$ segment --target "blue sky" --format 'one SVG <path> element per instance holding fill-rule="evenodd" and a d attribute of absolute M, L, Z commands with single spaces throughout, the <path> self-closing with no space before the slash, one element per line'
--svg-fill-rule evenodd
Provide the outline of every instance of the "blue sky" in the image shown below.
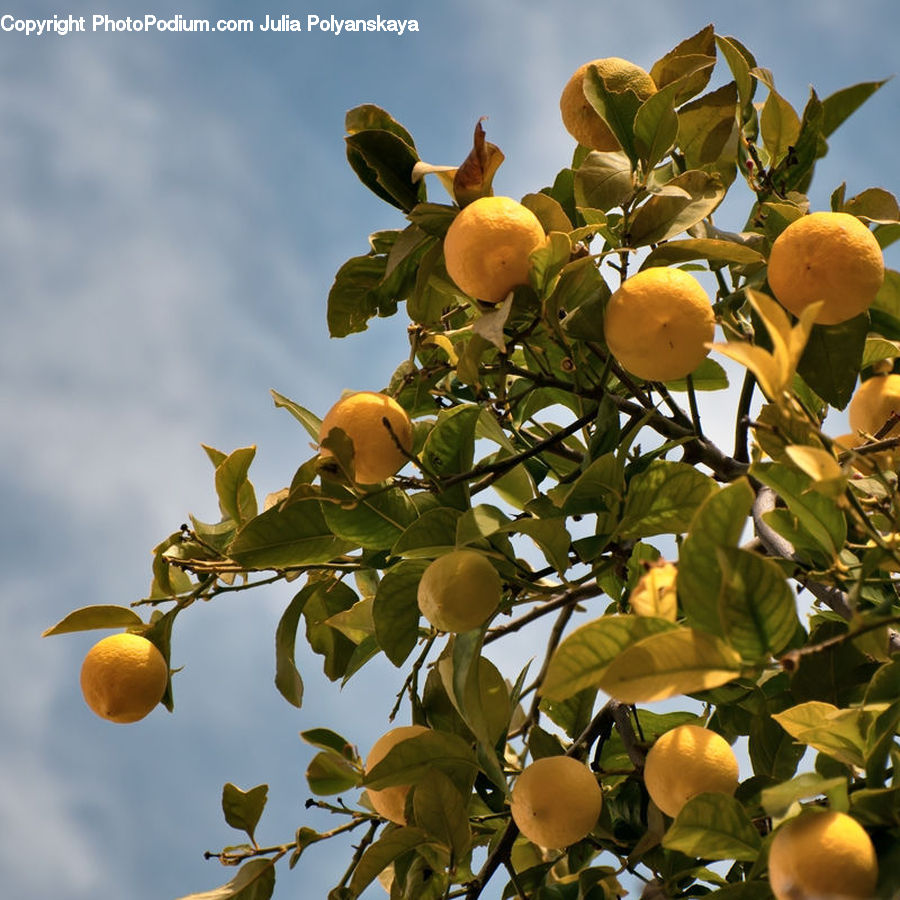
<path fill-rule="evenodd" d="M 401 215 L 366 192 L 345 163 L 342 138 L 344 111 L 364 101 L 380 104 L 408 127 L 427 161 L 454 165 L 466 155 L 478 117 L 507 157 L 494 182 L 498 192 L 518 196 L 548 184 L 574 149 L 558 118 L 558 92 L 579 63 L 601 56 L 620 55 L 645 66 L 707 23 L 738 37 L 772 70 L 781 93 L 801 108 L 812 83 L 822 97 L 848 84 L 898 73 L 896 4 L 890 0 L 801 0 L 716 3 L 450 2 L 443 6 L 397 1 L 383 5 L 346 2 L 322 8 L 279 6 L 249 14 L 416 17 L 420 31 L 404 35 L 307 33 L 282 35 L 96 34 L 32 37 L 0 33 L 0 270 L 3 274 L 0 338 L 0 509 L 0 561 L 5 578 L 0 616 L 0 809 L 3 896 L 71 900 L 102 897 L 172 898 L 227 882 L 230 873 L 202 859 L 202 851 L 240 840 L 221 820 L 221 784 L 271 784 L 270 804 L 256 835 L 264 842 L 283 842 L 303 823 L 329 828 L 327 821 L 306 818 L 303 772 L 311 755 L 296 733 L 319 724 L 337 729 L 365 749 L 382 730 L 399 678 L 387 663 L 341 692 L 319 675 L 318 659 L 302 657 L 308 702 L 299 712 L 286 704 L 272 687 L 274 629 L 291 589 L 225 597 L 180 618 L 175 634 L 176 706 L 127 729 L 98 720 L 84 706 L 77 683 L 81 659 L 98 634 L 39 639 L 40 631 L 77 606 L 131 602 L 147 591 L 151 547 L 193 513 L 210 520 L 217 514 L 210 467 L 200 447 L 260 446 L 252 475 L 260 494 L 282 487 L 309 452 L 305 434 L 269 400 L 272 387 L 323 414 L 343 388 L 381 388 L 407 351 L 403 313 L 343 342 L 327 339 L 324 302 L 335 271 L 346 258 L 364 252 L 369 232 L 402 225 Z M 898 192 L 895 158 L 900 138 L 900 82 L 891 82 L 837 134 L 817 175 L 814 203 L 823 208 L 832 189 L 846 179 L 849 195 L 874 185 Z M 343 856 L 311 853 L 292 874 L 282 867 L 275 896 L 323 896 L 344 870 Z M 116 15 L 247 17 L 247 5 L 235 3 L 141 6 L 128 0 Z M 13 3 L 4 8 L 14 16 L 91 15 L 97 9 L 75 1 L 64 7 Z"/>

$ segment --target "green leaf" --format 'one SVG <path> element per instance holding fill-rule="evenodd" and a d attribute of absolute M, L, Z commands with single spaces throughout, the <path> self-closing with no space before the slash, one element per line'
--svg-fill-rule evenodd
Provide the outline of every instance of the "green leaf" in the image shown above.
<path fill-rule="evenodd" d="M 268 785 L 262 784 L 248 790 L 244 791 L 229 782 L 224 785 L 222 795 L 222 807 L 226 822 L 231 827 L 245 832 L 253 843 L 255 841 L 254 833 L 267 801 Z"/>
<path fill-rule="evenodd" d="M 718 391 L 726 389 L 730 384 L 725 369 L 711 358 L 707 357 L 690 375 L 690 381 L 695 391 Z M 688 377 L 667 381 L 666 386 L 670 391 L 679 392 L 686 392 L 688 388 Z"/>
<path fill-rule="evenodd" d="M 349 133 L 345 140 L 348 161 L 362 182 L 380 198 L 407 213 L 420 202 L 425 200 L 424 179 L 417 184 L 412 181 L 413 170 L 419 159 L 410 135 L 383 111 L 371 106 L 365 113 L 354 109 L 347 114 L 346 127 Z"/>
<path fill-rule="evenodd" d="M 607 668 L 622 651 L 647 636 L 676 629 L 675 624 L 663 619 L 631 615 L 607 615 L 579 627 L 564 639 L 551 658 L 541 689 L 542 696 L 552 701 L 563 701 L 583 690 L 599 684 Z"/>
<path fill-rule="evenodd" d="M 303 607 L 316 588 L 315 584 L 308 584 L 294 597 L 280 618 L 276 631 L 276 664 L 275 685 L 286 700 L 297 708 L 302 708 L 303 692 L 303 682 L 295 662 L 295 651 L 296 633 Z"/>
<path fill-rule="evenodd" d="M 413 814 L 416 825 L 426 831 L 431 838 L 448 848 L 452 854 L 452 861 L 461 861 L 471 849 L 472 842 L 466 800 L 451 780 L 437 769 L 429 772 L 414 788 L 412 794 Z"/>
<path fill-rule="evenodd" d="M 275 880 L 275 866 L 273 860 L 258 858 L 251 860 L 243 865 L 231 881 L 213 890 L 184 896 L 179 900 L 269 900 L 274 892 Z"/>
<path fill-rule="evenodd" d="M 729 83 L 683 106 L 678 112 L 679 127 L 678 144 L 685 158 L 688 169 L 701 169 L 715 164 L 721 159 L 735 133 L 738 91 L 734 81 Z"/>
<path fill-rule="evenodd" d="M 342 756 L 329 750 L 323 750 L 315 755 L 308 765 L 306 772 L 306 777 L 311 791 L 318 795 L 330 795 L 339 794 L 358 786 L 361 781 L 361 775 L 358 769 Z"/>
<path fill-rule="evenodd" d="M 680 89 L 681 83 L 679 79 L 659 90 L 642 103 L 636 114 L 634 122 L 634 135 L 636 149 L 644 163 L 645 170 L 650 170 L 663 160 L 675 141 L 678 131 L 678 119 L 674 106 L 674 98 Z"/>
<path fill-rule="evenodd" d="M 806 382 L 827 404 L 841 410 L 847 405 L 854 390 L 862 362 L 869 326 L 869 318 L 866 313 L 842 323 L 830 326 L 814 325 L 798 366 L 798 372 Z"/>
<path fill-rule="evenodd" d="M 827 778 L 817 773 L 804 773 L 780 784 L 764 789 L 760 797 L 761 805 L 768 815 L 775 817 L 783 817 L 794 803 L 825 795 L 842 794 L 846 806 L 847 780 L 844 776 Z"/>
<path fill-rule="evenodd" d="M 653 195 L 636 210 L 630 222 L 626 239 L 631 246 L 636 247 L 659 243 L 686 231 L 712 213 L 725 196 L 726 189 L 718 175 L 695 169 L 691 169 L 673 178 L 664 186 L 667 190 L 666 194 Z"/>
<path fill-rule="evenodd" d="M 792 737 L 848 765 L 865 767 L 865 739 L 861 729 L 863 711 L 859 709 L 841 709 L 831 704 L 818 701 L 810 701 L 790 708 L 772 716 Z"/>
<path fill-rule="evenodd" d="M 417 518 L 416 510 L 406 492 L 398 488 L 379 489 L 369 494 L 358 495 L 335 481 L 323 479 L 322 486 L 323 495 L 322 510 L 327 527 L 336 537 L 352 545 L 370 549 L 378 549 L 391 546 Z"/>
<path fill-rule="evenodd" d="M 429 564 L 428 560 L 412 559 L 402 561 L 388 569 L 379 583 L 374 600 L 373 613 L 376 639 L 387 657 L 396 666 L 401 666 L 415 647 L 418 636 L 420 614 L 417 601 L 418 584 L 423 573 Z"/>
<path fill-rule="evenodd" d="M 300 737 L 306 742 L 315 747 L 326 750 L 330 750 L 347 759 L 354 759 L 356 754 L 352 744 L 341 735 L 327 728 L 315 728 L 300 732 Z"/>
<path fill-rule="evenodd" d="M 221 510 L 228 517 L 240 526 L 257 515 L 257 503 L 253 487 L 247 477 L 248 471 L 256 452 L 255 446 L 233 450 L 217 467 L 215 473 L 215 484 Z"/>
<path fill-rule="evenodd" d="M 900 218 L 900 206 L 895 195 L 881 188 L 870 188 L 852 197 L 841 206 L 841 210 L 878 224 L 896 224 Z"/>
<path fill-rule="evenodd" d="M 529 536 L 543 553 L 550 564 L 561 574 L 565 573 L 570 566 L 569 557 L 569 552 L 571 545 L 571 537 L 565 525 L 565 519 L 561 517 L 551 518 L 520 517 L 501 530 L 510 533 L 518 533 Z"/>
<path fill-rule="evenodd" d="M 428 842 L 428 835 L 424 830 L 413 827 L 402 827 L 385 831 L 381 837 L 366 849 L 353 872 L 348 891 L 347 898 L 356 898 L 375 880 L 380 873 L 398 858 Z"/>
<path fill-rule="evenodd" d="M 456 547 L 457 522 L 462 514 L 459 510 L 444 506 L 440 506 L 426 511 L 410 524 L 397 540 L 391 550 L 392 555 L 413 558 L 420 557 L 433 558 Z"/>
<path fill-rule="evenodd" d="M 663 846 L 670 850 L 677 850 L 691 857 L 713 860 L 728 860 L 755 861 L 759 853 L 762 841 L 759 833 L 739 802 L 732 797 L 721 793 L 702 793 L 690 799 L 680 811 L 663 838 Z"/>
<path fill-rule="evenodd" d="M 343 677 L 356 650 L 356 645 L 340 631 L 328 624 L 329 620 L 338 613 L 349 609 L 357 603 L 359 598 L 352 588 L 342 581 L 332 578 L 314 582 L 310 586 L 314 589 L 308 596 L 302 610 L 306 623 L 306 631 L 307 641 L 314 652 L 324 657 L 324 674 L 332 681 Z"/>
<path fill-rule="evenodd" d="M 130 608 L 114 605 L 94 605 L 81 608 L 68 614 L 56 624 L 42 632 L 42 637 L 54 635 L 95 629 L 130 628 L 143 626 L 144 622 L 139 615 Z"/>
<path fill-rule="evenodd" d="M 697 240 L 692 238 L 675 241 L 669 241 L 654 249 L 642 263 L 641 270 L 654 266 L 667 266 L 677 263 L 698 259 L 702 259 L 712 262 L 732 263 L 742 265 L 765 262 L 762 254 L 748 245 L 728 240 L 702 238 Z"/>
<path fill-rule="evenodd" d="M 752 552 L 735 547 L 717 547 L 716 551 L 722 576 L 719 598 L 719 615 L 724 636 L 735 649 L 749 662 L 760 662 L 783 651 L 791 641 L 800 625 L 797 615 L 795 597 L 778 563 Z"/>
<path fill-rule="evenodd" d="M 563 511 L 568 515 L 578 515 L 603 512 L 618 512 L 625 492 L 624 469 L 622 463 L 614 453 L 607 453 L 592 461 L 576 480 L 566 495 L 562 505 Z"/>
<path fill-rule="evenodd" d="M 421 457 L 427 470 L 440 477 L 464 473 L 472 468 L 474 457 L 475 430 L 481 410 L 478 405 L 466 404 L 439 413 L 437 422 L 429 433 L 422 450 Z M 441 499 L 446 505 L 465 510 L 468 506 L 468 486 L 462 482 L 441 492 Z"/>
<path fill-rule="evenodd" d="M 635 187 L 631 163 L 627 155 L 619 151 L 592 151 L 575 172 L 574 179 L 575 199 L 578 207 L 606 211 L 622 205 L 632 194 Z"/>
<path fill-rule="evenodd" d="M 366 331 L 368 321 L 379 313 L 377 290 L 385 276 L 387 263 L 387 256 L 368 254 L 351 258 L 340 267 L 328 295 L 327 304 L 327 319 L 330 337 L 345 337 L 350 334 Z"/>
<path fill-rule="evenodd" d="M 625 703 L 651 702 L 670 698 L 679 694 L 695 693 L 721 686 L 738 678 L 741 672 L 741 657 L 728 645 L 713 635 L 687 628 L 677 628 L 648 636 L 625 648 L 606 668 L 599 681 L 599 687 L 611 697 Z"/>
<path fill-rule="evenodd" d="M 769 92 L 760 116 L 760 127 L 764 145 L 773 164 L 777 164 L 788 153 L 788 149 L 796 145 L 800 130 L 800 118 L 792 105 L 775 90 L 771 76 L 758 68 L 751 73 L 768 86 Z"/>
<path fill-rule="evenodd" d="M 618 530 L 620 536 L 627 539 L 635 539 L 663 533 L 677 533 L 687 531 L 695 513 L 702 503 L 717 488 L 713 480 L 686 463 L 656 460 L 644 471 L 634 476 L 628 486 L 623 514 Z"/>
<path fill-rule="evenodd" d="M 774 490 L 784 501 L 791 512 L 826 556 L 830 559 L 835 558 L 843 547 L 847 534 L 846 520 L 835 502 L 821 494 L 809 490 L 813 480 L 799 471 L 778 463 L 757 463 L 751 467 L 750 475 Z"/>
<path fill-rule="evenodd" d="M 708 25 L 692 36 L 682 41 L 674 48 L 654 63 L 649 73 L 654 82 L 660 90 L 667 88 L 674 83 L 679 83 L 679 89 L 674 99 L 677 106 L 703 89 L 709 81 L 716 59 L 716 45 L 713 25 Z"/>
<path fill-rule="evenodd" d="M 302 425 L 309 435 L 312 440 L 317 443 L 319 438 L 321 419 L 308 410 L 274 390 L 269 390 L 272 396 L 276 407 L 286 409 Z"/>
<path fill-rule="evenodd" d="M 596 66 L 589 65 L 584 76 L 583 88 L 585 97 L 593 108 L 607 124 L 610 130 L 633 165 L 637 165 L 637 155 L 634 139 L 634 120 L 642 101 L 635 91 L 629 89 L 621 92 L 610 90 Z"/>
<path fill-rule="evenodd" d="M 746 121 L 752 110 L 752 102 L 757 82 L 750 74 L 751 69 L 756 67 L 756 60 L 743 44 L 734 37 L 716 35 L 716 43 L 723 56 L 728 64 L 734 78 L 738 92 L 739 103 L 743 114 L 742 118 Z"/>
<path fill-rule="evenodd" d="M 374 790 L 397 785 L 415 785 L 432 770 L 442 771 L 456 783 L 467 783 L 474 775 L 477 765 L 469 742 L 457 735 L 430 729 L 394 746 L 383 759 L 366 774 L 364 781 L 365 786 Z"/>
<path fill-rule="evenodd" d="M 748 750 L 755 775 L 782 782 L 794 775 L 797 766 L 805 751 L 804 747 L 795 743 L 789 735 L 768 715 L 756 715 L 751 719 Z"/>
<path fill-rule="evenodd" d="M 355 547 L 354 543 L 337 538 L 327 526 L 318 498 L 311 496 L 280 506 L 273 507 L 247 522 L 238 532 L 229 548 L 229 556 L 246 569 L 274 569 L 327 562 Z"/>
<path fill-rule="evenodd" d="M 861 83 L 839 90 L 827 97 L 822 102 L 824 114 L 823 127 L 823 134 L 826 138 L 832 133 L 864 102 L 890 79 L 885 79 L 880 81 L 867 82 Z"/>

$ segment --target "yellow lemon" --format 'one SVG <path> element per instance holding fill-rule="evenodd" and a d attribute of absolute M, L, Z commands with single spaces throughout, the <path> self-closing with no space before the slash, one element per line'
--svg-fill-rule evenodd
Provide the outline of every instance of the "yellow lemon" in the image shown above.
<path fill-rule="evenodd" d="M 529 840 L 542 847 L 559 849 L 567 847 L 587 836 L 594 827 L 601 812 L 603 795 L 595 776 L 584 763 L 567 756 L 551 756 L 537 759 L 525 768 L 518 777 L 512 790 L 510 804 L 512 816 L 521 833 Z"/>
<path fill-rule="evenodd" d="M 829 325 L 841 323 L 867 310 L 881 287 L 884 277 L 884 264 L 882 251 L 872 232 L 857 217 L 841 212 L 815 212 L 795 220 L 776 239 L 772 247 L 768 264 L 768 282 L 780 303 L 796 316 L 816 300 L 825 302 L 815 321 L 820 324 Z"/>
<path fill-rule="evenodd" d="M 367 789 L 369 799 L 376 812 L 383 817 L 397 824 L 406 825 L 405 806 L 406 798 L 410 789 L 410 785 L 396 785 L 379 790 Z M 401 742 L 429 731 L 425 726 L 411 725 L 397 727 L 382 735 L 371 748 L 365 763 L 365 770 L 367 774 L 387 756 L 388 752 Z"/>
<path fill-rule="evenodd" d="M 770 848 L 768 863 L 770 886 L 777 900 L 819 900 L 826 897 L 855 898 L 869 898 L 874 895 L 878 874 L 877 858 L 870 838 L 857 821 L 846 814 L 832 811 L 806 811 L 781 826 L 776 832 Z"/>
<path fill-rule="evenodd" d="M 694 725 L 681 725 L 661 735 L 648 753 L 645 761 L 644 776 L 645 785 L 652 800 L 665 813 L 674 819 L 688 800 L 700 793 L 711 792 L 733 795 L 738 785 L 739 767 L 734 753 L 728 743 L 716 732 Z"/>
<path fill-rule="evenodd" d="M 657 92 L 657 87 L 648 73 L 629 61 L 616 57 L 608 57 L 585 63 L 575 71 L 565 86 L 560 99 L 560 109 L 564 126 L 569 133 L 581 145 L 600 151 L 615 151 L 620 149 L 620 144 L 603 119 L 588 102 L 584 92 L 584 79 L 590 65 L 596 66 L 604 82 L 609 90 L 620 93 L 630 90 L 634 91 L 641 100 L 645 100 Z"/>
<path fill-rule="evenodd" d="M 873 436 L 879 433 L 894 413 L 900 415 L 900 374 L 888 374 L 870 378 L 860 384 L 851 399 L 848 410 L 849 423 L 854 432 L 861 432 Z M 892 436 L 900 435 L 900 419 L 885 436 Z"/>
<path fill-rule="evenodd" d="M 403 451 L 409 452 L 412 446 L 412 424 L 405 410 L 392 398 L 382 393 L 364 391 L 345 395 L 330 409 L 322 421 L 319 433 L 320 444 L 335 427 L 341 429 L 352 442 L 355 481 L 362 484 L 372 484 L 380 482 L 395 474 L 404 464 L 407 458 Z M 319 453 L 320 460 L 327 460 L 334 455 L 327 448 L 321 447 Z M 390 429 L 384 424 L 387 419 Z"/>
<path fill-rule="evenodd" d="M 676 586 L 677 568 L 672 562 L 660 561 L 650 566 L 636 584 L 629 597 L 629 602 L 635 615 L 665 618 L 674 622 L 677 617 L 677 590 Z"/>
<path fill-rule="evenodd" d="M 614 292 L 607 305 L 604 325 L 606 341 L 611 352 L 628 371 L 639 378 L 654 381 L 668 381 L 682 378 L 694 371 L 708 354 L 708 346 L 714 337 L 715 319 L 706 291 L 694 277 L 679 269 L 664 267 L 653 267 L 639 272 L 629 278 Z"/>
<path fill-rule="evenodd" d="M 120 633 L 103 638 L 90 649 L 83 662 L 80 677 L 82 693 L 87 704 L 98 716 L 119 723 L 135 722 L 149 714 L 162 698 L 168 682 L 169 673 L 166 661 L 159 649 L 150 640 L 132 633 Z"/>
<path fill-rule="evenodd" d="M 450 225 L 444 240 L 444 253 L 447 272 L 458 287 L 469 296 L 493 304 L 501 303 L 515 286 L 527 284 L 530 265 L 529 255 L 545 243 L 546 237 L 540 222 L 528 208 L 508 197 L 491 196 L 477 199 L 463 208 Z"/>
<path fill-rule="evenodd" d="M 456 550 L 448 553 L 431 562 L 424 572 L 418 585 L 417 598 L 420 611 L 433 626 L 442 631 L 457 633 L 469 631 L 482 625 L 498 607 L 502 594 L 502 583 L 498 572 L 482 553 L 471 550 Z"/>

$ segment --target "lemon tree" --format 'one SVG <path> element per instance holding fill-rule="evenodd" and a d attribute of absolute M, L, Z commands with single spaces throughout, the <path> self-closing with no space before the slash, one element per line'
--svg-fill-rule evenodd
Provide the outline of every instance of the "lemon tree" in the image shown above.
<path fill-rule="evenodd" d="M 572 134 L 571 153 L 521 198 L 503 195 L 503 151 L 476 124 L 471 154 L 448 165 L 425 163 L 408 128 L 372 103 L 347 113 L 344 151 L 363 185 L 385 202 L 386 225 L 337 270 L 325 313 L 333 338 L 360 335 L 374 317 L 393 319 L 411 347 L 386 384 L 347 385 L 356 392 L 322 401 L 310 386 L 271 394 L 298 460 L 279 490 L 260 501 L 250 477 L 255 448 L 207 449 L 219 512 L 211 522 L 192 515 L 156 544 L 148 593 L 125 604 L 79 607 L 45 633 L 114 629 L 87 657 L 82 678 L 88 704 L 106 718 L 133 720 L 174 703 L 179 677 L 168 677 L 181 623 L 202 603 L 206 617 L 261 590 L 283 601 L 271 674 L 287 705 L 303 707 L 305 685 L 295 648 L 306 641 L 333 682 L 370 677 L 370 661 L 384 658 L 399 671 L 399 695 L 370 680 L 368 716 L 384 722 L 374 747 L 356 721 L 307 723 L 307 801 L 294 833 L 257 843 L 269 787 L 224 785 L 225 822 L 246 836 L 206 855 L 230 868 L 220 887 L 194 898 L 256 900 L 303 891 L 290 869 L 322 865 L 319 844 L 350 840 L 329 900 L 349 900 L 385 886 L 393 900 L 493 896 L 601 900 L 625 895 L 759 899 L 840 895 L 888 898 L 900 894 L 900 652 L 898 443 L 900 356 L 900 274 L 889 265 L 900 231 L 900 207 L 889 185 L 817 184 L 816 169 L 835 131 L 867 100 L 882 104 L 883 81 L 864 82 L 794 104 L 779 92 L 772 70 L 741 42 L 709 25 L 654 61 L 602 56 L 578 66 L 547 126 Z"/>

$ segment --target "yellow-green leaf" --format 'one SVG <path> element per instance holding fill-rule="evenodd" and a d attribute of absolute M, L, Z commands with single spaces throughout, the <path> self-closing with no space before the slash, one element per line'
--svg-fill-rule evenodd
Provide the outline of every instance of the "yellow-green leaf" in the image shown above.
<path fill-rule="evenodd" d="M 625 703 L 651 702 L 719 687 L 735 679 L 741 674 L 741 656 L 725 642 L 709 634 L 688 628 L 681 628 L 651 635 L 626 648 L 606 667 L 599 680 L 599 687 L 611 697 Z"/>

